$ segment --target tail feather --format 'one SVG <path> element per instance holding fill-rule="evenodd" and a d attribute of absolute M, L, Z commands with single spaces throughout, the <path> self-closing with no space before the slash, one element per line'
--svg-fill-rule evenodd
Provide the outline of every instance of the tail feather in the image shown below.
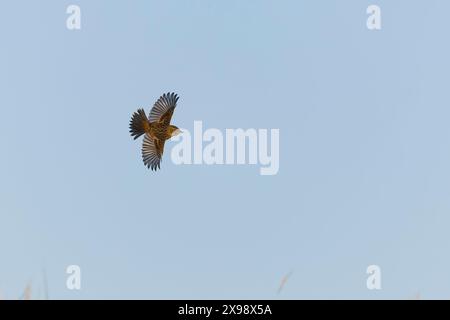
<path fill-rule="evenodd" d="M 130 127 L 130 132 L 131 136 L 135 138 L 133 139 L 135 140 L 145 133 L 149 128 L 149 124 L 148 119 L 143 109 L 138 109 L 132 116 L 129 127 Z"/>

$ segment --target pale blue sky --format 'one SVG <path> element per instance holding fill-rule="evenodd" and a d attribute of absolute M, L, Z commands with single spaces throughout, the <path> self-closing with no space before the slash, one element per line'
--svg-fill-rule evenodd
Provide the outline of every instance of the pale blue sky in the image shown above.
<path fill-rule="evenodd" d="M 0 119 L 0 291 L 7 298 L 19 297 L 29 280 L 38 296 L 42 268 L 47 269 L 50 298 L 210 298 L 287 298 L 409 298 L 420 292 L 423 298 L 450 298 L 450 231 L 450 125 L 448 18 L 450 2 L 442 0 L 348 1 L 179 0 L 163 1 L 18 1 L 2 1 L 0 13 L 0 104 L 2 113 Z M 140 145 L 127 134 L 130 115 L 139 107 L 150 108 L 160 93 L 173 90 L 181 96 L 173 121 L 180 127 L 191 128 L 194 120 L 202 120 L 206 128 L 280 128 L 280 170 L 277 176 L 260 176 L 258 166 L 175 166 L 170 162 L 170 142 L 160 172 L 152 173 L 141 164 Z M 366 29 L 366 7 L 372 3 L 382 6 L 382 30 L 373 32 Z M 66 290 L 66 266 L 77 263 L 82 269 L 82 291 Z M 377 263 L 382 269 L 382 291 L 366 290 L 366 266 Z M 82 11 L 82 31 L 66 30 L 67 5 L 78 4 Z M 294 270 L 282 293 L 276 294 L 282 276 Z"/>

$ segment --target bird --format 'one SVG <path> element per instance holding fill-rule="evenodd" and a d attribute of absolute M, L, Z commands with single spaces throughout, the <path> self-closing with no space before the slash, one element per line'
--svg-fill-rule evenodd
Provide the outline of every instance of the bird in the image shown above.
<path fill-rule="evenodd" d="M 155 103 L 150 112 L 148 118 L 143 108 L 141 108 L 134 112 L 131 118 L 129 126 L 129 131 L 134 140 L 138 139 L 140 136 L 144 135 L 142 147 L 142 158 L 145 166 L 153 171 L 157 171 L 160 167 L 162 157 L 164 150 L 165 141 L 177 135 L 182 133 L 180 129 L 170 123 L 179 98 L 177 94 L 168 92 L 162 95 Z"/>

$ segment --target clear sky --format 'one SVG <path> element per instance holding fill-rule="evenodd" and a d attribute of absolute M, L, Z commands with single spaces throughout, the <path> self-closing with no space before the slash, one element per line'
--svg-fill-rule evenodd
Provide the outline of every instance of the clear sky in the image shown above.
<path fill-rule="evenodd" d="M 110 1 L 12 0 L 2 1 L 0 13 L 0 150 L 0 292 L 6 298 L 18 298 L 27 284 L 31 282 L 34 297 L 43 297 L 42 269 L 47 271 L 49 298 L 75 299 L 82 298 L 210 298 L 298 299 L 303 298 L 409 298 L 419 293 L 424 298 L 450 298 L 450 125 L 448 17 L 450 2 L 444 0 L 302 1 L 226 0 Z M 260 176 L 258 166 L 175 166 L 169 158 L 173 142 L 168 143 L 160 172 L 147 171 L 140 158 L 140 142 L 131 140 L 128 131 L 129 116 L 140 106 L 148 110 L 163 92 L 176 91 L 181 97 L 172 122 L 180 127 L 192 128 L 194 120 L 201 120 L 206 128 L 280 128 L 280 168 L 277 176 Z M 66 27 L 66 7 L 72 3 L 82 7 L 82 30 L 69 32 Z M 366 27 L 366 7 L 372 3 L 382 7 L 382 31 L 369 31 Z M 382 291 L 369 291 L 366 287 L 366 267 L 374 263 L 382 267 Z M 66 266 L 74 264 L 82 268 L 82 290 L 72 292 L 66 288 Z M 276 293 L 282 277 L 293 272 L 280 294 Z"/>

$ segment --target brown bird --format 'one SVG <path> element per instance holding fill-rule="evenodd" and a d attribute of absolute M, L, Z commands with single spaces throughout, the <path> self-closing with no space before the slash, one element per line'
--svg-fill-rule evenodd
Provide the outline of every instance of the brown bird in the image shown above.
<path fill-rule="evenodd" d="M 138 109 L 132 116 L 130 123 L 130 131 L 131 135 L 135 140 L 145 133 L 142 149 L 142 156 L 144 164 L 150 169 L 155 171 L 160 168 L 160 164 L 164 149 L 165 141 L 181 133 L 180 129 L 170 124 L 171 119 L 179 97 L 174 93 L 168 93 L 162 95 L 156 102 L 151 110 L 148 119 L 143 109 Z"/>

